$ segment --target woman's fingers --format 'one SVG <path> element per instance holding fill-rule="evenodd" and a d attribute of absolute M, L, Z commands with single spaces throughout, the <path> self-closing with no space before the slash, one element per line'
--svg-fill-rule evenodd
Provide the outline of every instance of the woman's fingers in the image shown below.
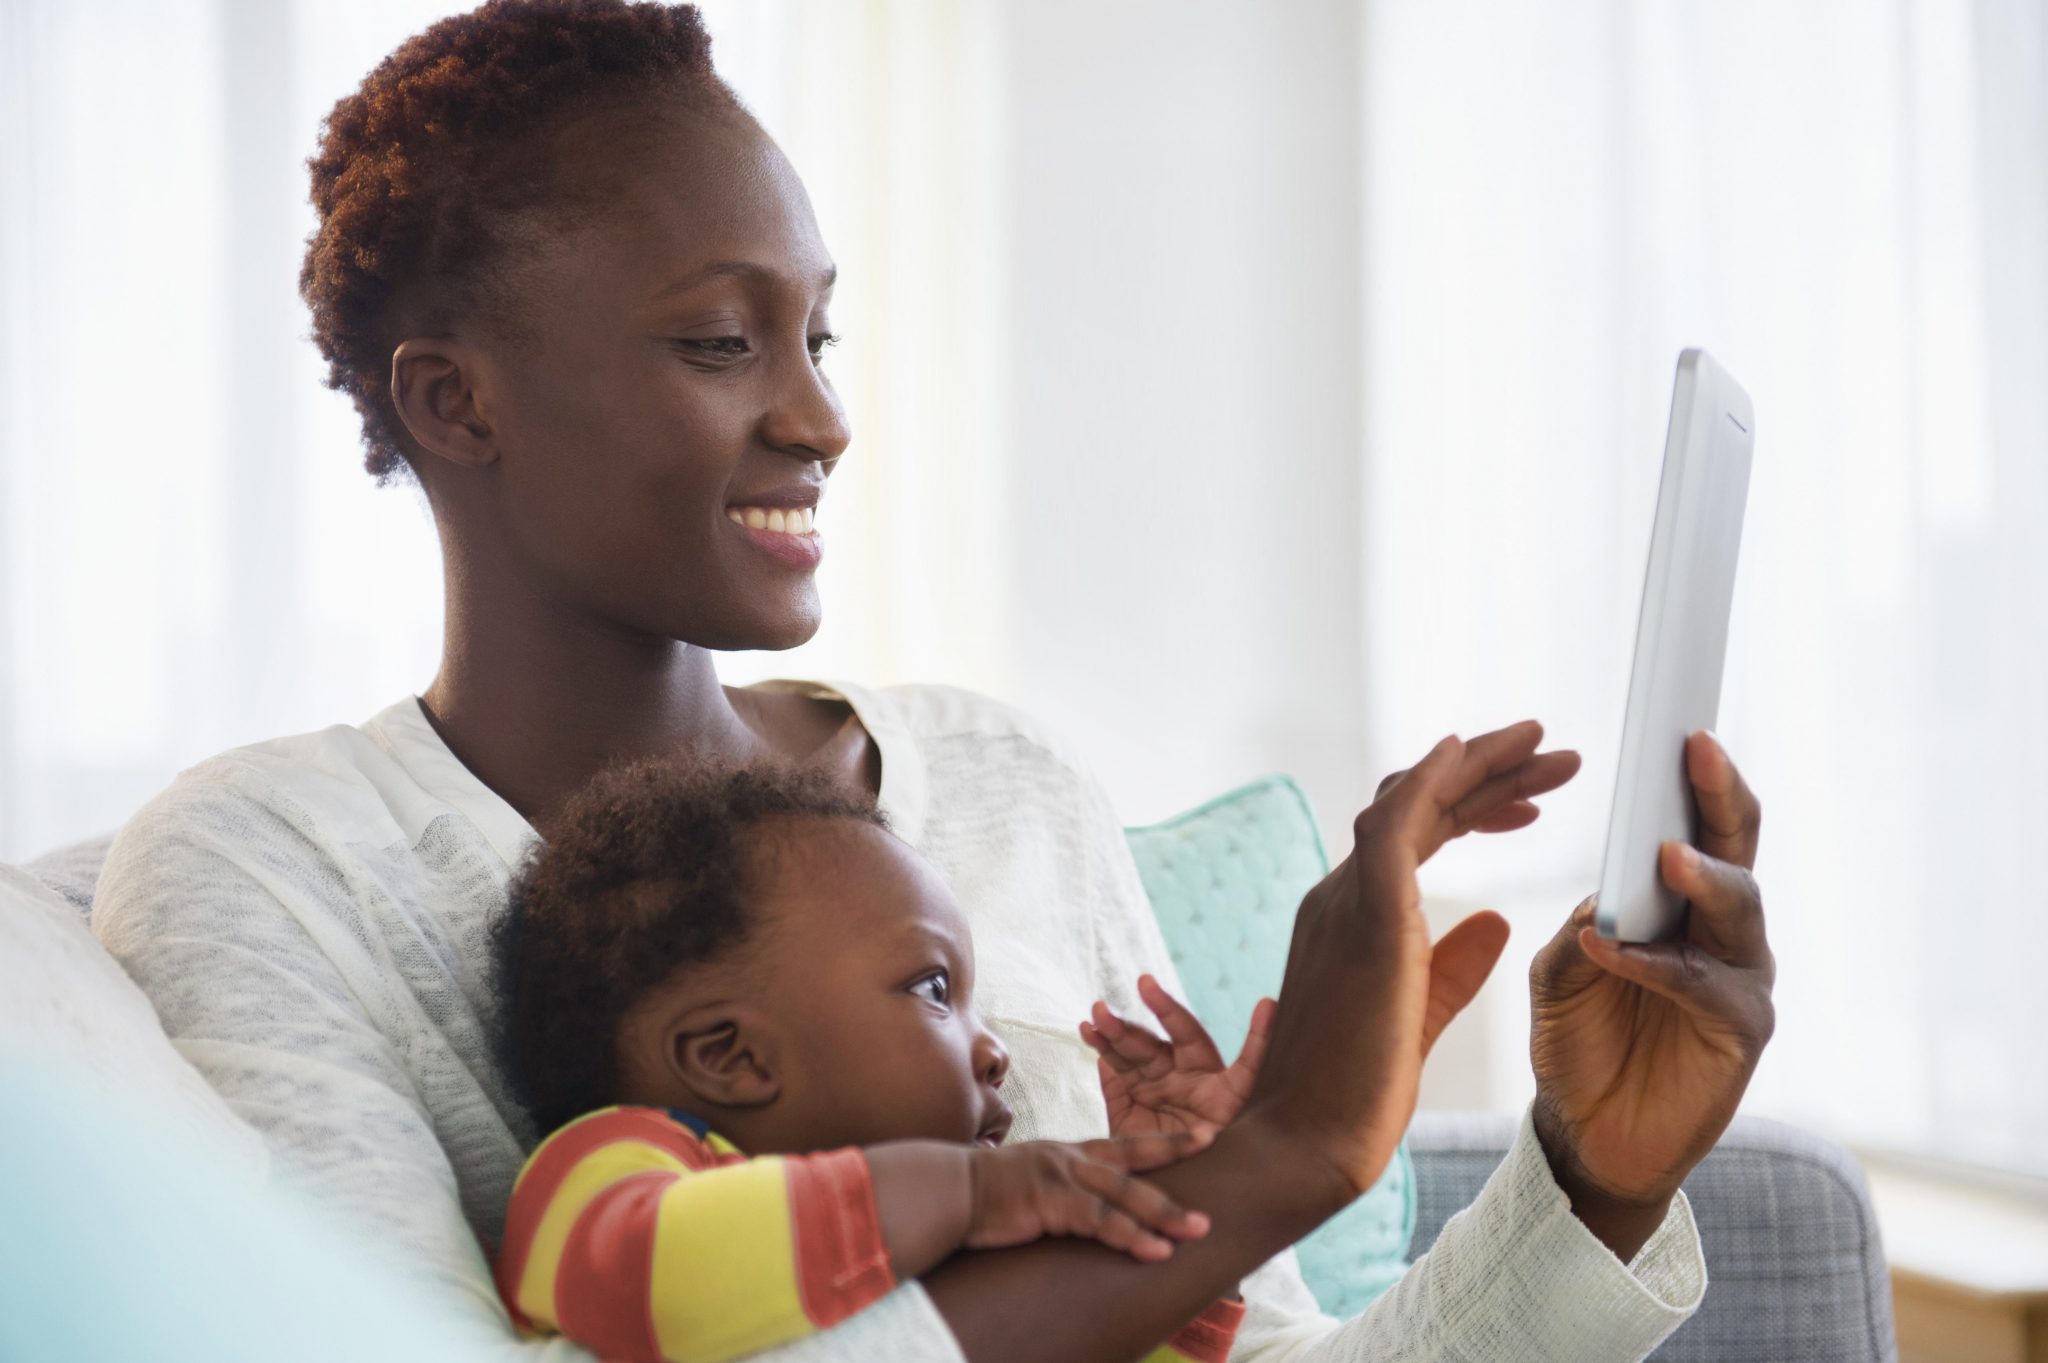
<path fill-rule="evenodd" d="M 1512 808 L 1524 807 L 1532 811 L 1525 823 L 1534 821 L 1536 807 L 1528 802 L 1535 797 L 1553 791 L 1570 781 L 1580 769 L 1581 757 L 1575 750 L 1559 750 L 1530 756 L 1511 768 L 1487 780 L 1452 811 L 1459 832 L 1480 831 L 1486 821 Z"/>
<path fill-rule="evenodd" d="M 1515 801 L 1475 823 L 1471 831 L 1478 833 L 1501 833 L 1514 831 L 1532 824 L 1540 815 L 1540 808 L 1527 801 Z"/>
<path fill-rule="evenodd" d="M 1423 1047 L 1425 1055 L 1451 1020 L 1470 1003 L 1491 973 L 1507 943 L 1510 930 L 1507 921 L 1500 914 L 1484 910 L 1465 919 L 1448 931 L 1432 950 L 1430 984 L 1423 1025 Z"/>
<path fill-rule="evenodd" d="M 1697 731 L 1688 737 L 1685 747 L 1686 767 L 1700 817 L 1699 847 L 1708 855 L 1749 869 L 1754 867 L 1760 833 L 1761 805 L 1718 740 L 1708 731 Z"/>
<path fill-rule="evenodd" d="M 1570 997 L 1602 975 L 1601 967 L 1590 959 L 1580 947 L 1581 931 L 1592 928 L 1595 922 L 1596 898 L 1590 896 L 1577 905 L 1566 922 L 1536 954 L 1529 969 L 1532 995 L 1537 999 Z"/>
<path fill-rule="evenodd" d="M 1764 970 L 1774 979 L 1774 960 L 1768 944 L 1759 886 L 1748 868 L 1706 855 L 1681 842 L 1665 842 L 1660 849 L 1660 873 L 1665 885 L 1688 901 L 1687 937 L 1716 956 L 1740 968 Z"/>
<path fill-rule="evenodd" d="M 1452 735 L 1436 745 L 1422 761 L 1382 788 L 1382 795 L 1359 816 L 1355 829 L 1361 840 L 1395 830 L 1408 837 L 1416 862 L 1428 859 L 1445 841 L 1497 821 L 1502 831 L 1525 824 L 1532 816 L 1502 812 L 1567 783 L 1577 771 L 1581 761 L 1575 752 L 1535 753 L 1544 733 L 1541 725 L 1532 719 L 1482 735 L 1466 743 Z"/>
<path fill-rule="evenodd" d="M 1769 983 L 1762 975 L 1719 959 L 1703 947 L 1691 941 L 1628 943 L 1604 939 L 1591 927 L 1580 930 L 1578 944 L 1587 957 L 1603 970 L 1663 997 L 1696 1018 L 1731 1028 L 1747 1040 L 1751 1057 L 1760 1052 L 1775 1025 Z"/>

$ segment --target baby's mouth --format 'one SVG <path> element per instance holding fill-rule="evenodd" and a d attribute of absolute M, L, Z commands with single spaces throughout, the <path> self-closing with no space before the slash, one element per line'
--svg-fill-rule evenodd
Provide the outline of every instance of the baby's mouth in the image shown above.
<path fill-rule="evenodd" d="M 1007 1106 L 998 1102 L 996 1108 L 985 1121 L 980 1131 L 975 1138 L 976 1143 L 990 1147 L 999 1146 L 1008 1133 L 1013 1123 L 1013 1114 Z"/>

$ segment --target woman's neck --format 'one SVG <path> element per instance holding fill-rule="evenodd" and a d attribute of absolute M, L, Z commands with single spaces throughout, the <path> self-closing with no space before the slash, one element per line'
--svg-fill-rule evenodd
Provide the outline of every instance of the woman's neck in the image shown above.
<path fill-rule="evenodd" d="M 533 824 L 541 827 L 565 799 L 603 767 L 624 760 L 673 755 L 740 763 L 764 756 L 771 744 L 744 719 L 717 678 L 710 651 L 591 620 L 517 589 L 492 593 L 482 602 L 453 587 L 448 595 L 442 666 L 421 701 L 430 722 L 461 762 Z"/>

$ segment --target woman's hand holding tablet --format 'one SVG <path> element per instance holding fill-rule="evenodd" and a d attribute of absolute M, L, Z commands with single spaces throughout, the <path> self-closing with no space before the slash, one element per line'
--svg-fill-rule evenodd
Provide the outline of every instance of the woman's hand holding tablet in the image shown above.
<path fill-rule="evenodd" d="M 1713 1146 L 1733 1115 L 1774 1028 L 1775 962 L 1767 940 L 1760 893 L 1752 874 L 1761 820 L 1759 803 L 1717 740 L 1702 731 L 1687 738 L 1683 760 L 1700 821 L 1697 847 L 1670 840 L 1657 851 L 1662 883 L 1691 906 L 1678 939 L 1653 943 L 1615 942 L 1597 933 L 1593 900 L 1583 902 L 1531 967 L 1532 1059 L 1538 1086 L 1534 1109 L 1536 1131 L 1575 1213 L 1625 1262 L 1658 1226 L 1683 1178 Z"/>
<path fill-rule="evenodd" d="M 1580 1218 L 1621 1257 L 1628 1258 L 1660 1224 L 1681 1181 L 1726 1130 L 1772 1031 L 1775 969 L 1753 876 L 1761 808 L 1709 728 L 1716 718 L 1753 444 L 1754 414 L 1744 390 L 1703 351 L 1687 350 L 1679 359 L 1638 630 L 1600 893 L 1582 905 L 1531 965 L 1532 1057 L 1538 1083 L 1534 1122 L 1555 1174 Z"/>

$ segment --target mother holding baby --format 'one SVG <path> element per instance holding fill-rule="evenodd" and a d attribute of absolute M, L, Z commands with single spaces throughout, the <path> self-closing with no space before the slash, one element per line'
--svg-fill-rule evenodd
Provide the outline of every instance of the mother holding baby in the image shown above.
<path fill-rule="evenodd" d="M 1173 974 L 1113 811 L 1078 756 L 1022 714 L 957 689 L 719 683 L 715 652 L 797 646 L 819 627 L 817 506 L 851 434 L 824 367 L 834 269 L 795 171 L 717 77 L 694 9 L 608 0 L 496 0 L 412 38 L 333 109 L 311 167 L 318 221 L 301 280 L 332 380 L 360 409 L 372 475 L 416 478 L 431 505 L 444 555 L 447 635 L 433 684 L 364 722 L 236 750 L 190 770 L 125 827 L 101 880 L 93 928 L 153 999 L 166 1030 L 303 1186 L 376 1229 L 389 1258 L 475 1322 L 480 1344 L 515 1347 L 485 1259 L 533 1132 L 492 1060 L 488 933 L 513 875 L 572 792 L 623 759 L 799 764 L 878 801 L 897 833 L 938 867 L 966 910 L 977 946 L 981 1012 L 1009 1051 L 1013 1139 L 1091 1139 L 1105 1130 L 1093 1059 L 1072 1030 L 1097 997 L 1128 1008 L 1137 976 Z M 824 1359 L 1120 1360 L 1137 1356 L 1240 1282 L 1247 1309 L 1233 1358 L 1311 1360 L 1642 1357 L 1698 1305 L 1706 1270 L 1680 1183 L 1727 1126 L 1770 1031 L 1772 963 L 1753 879 L 1759 807 L 1720 747 L 1696 735 L 1686 753 L 1702 819 L 1699 848 L 1666 847 L 1664 878 L 1694 904 L 1687 941 L 1625 948 L 1593 938 L 1583 905 L 1538 956 L 1532 977 L 1536 1102 L 1501 1170 L 1422 1262 L 1358 1320 L 1318 1316 L 1287 1248 L 1376 1179 L 1408 1123 L 1428 1046 L 1485 981 L 1507 938 L 1501 918 L 1478 914 L 1431 944 L 1419 908 L 1416 868 L 1451 837 L 1519 828 L 1578 765 L 1527 724 L 1434 748 L 1357 817 L 1355 850 L 1303 903 L 1265 1062 L 1247 1108 L 1207 1149 L 1149 1177 L 1214 1227 L 1155 1264 L 1069 1238 L 964 1254 L 787 1353 Z M 560 1340 L 524 1346 L 533 1356 L 582 1356 Z"/>

